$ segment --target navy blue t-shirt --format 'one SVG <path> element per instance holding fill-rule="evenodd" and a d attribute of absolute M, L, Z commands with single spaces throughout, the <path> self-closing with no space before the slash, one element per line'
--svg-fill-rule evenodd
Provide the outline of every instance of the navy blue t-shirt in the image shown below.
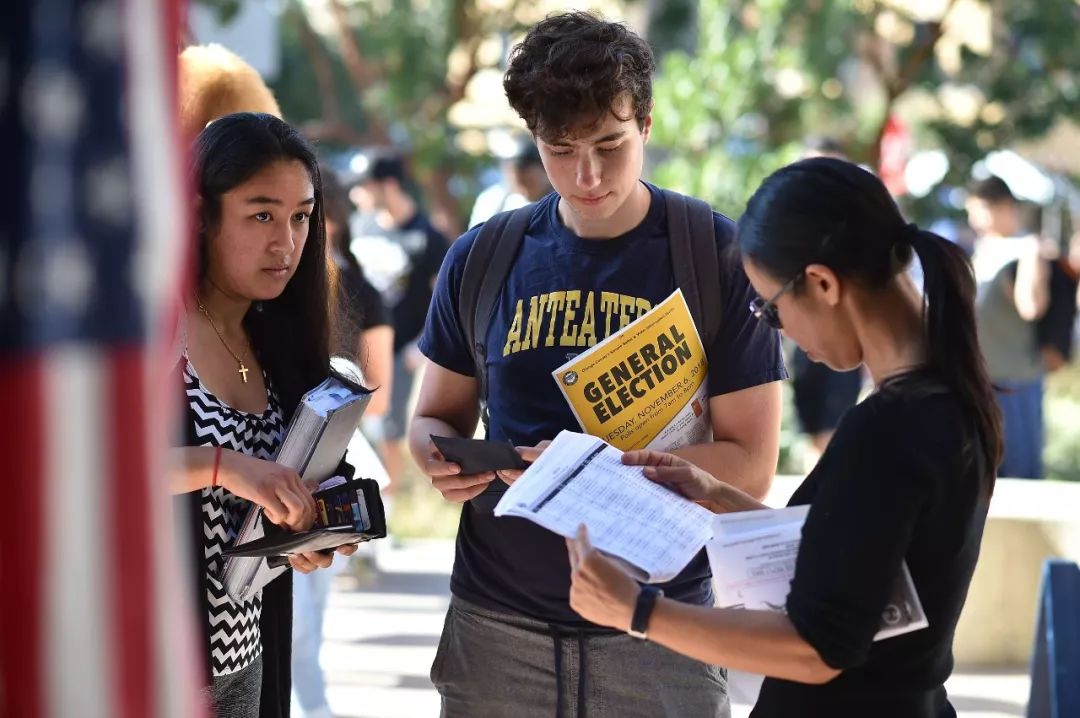
<path fill-rule="evenodd" d="M 530 446 L 566 430 L 582 431 L 550 373 L 571 358 L 625 326 L 674 292 L 665 203 L 659 189 L 647 184 L 653 198 L 647 216 L 635 229 L 615 239 L 583 240 L 562 224 L 557 214 L 559 196 L 553 192 L 537 203 L 524 240 L 496 306 L 485 342 L 489 382 L 489 439 Z M 456 596 L 491 610 L 515 613 L 546 622 L 570 626 L 587 625 L 568 605 L 570 568 L 563 538 L 522 518 L 494 516 L 493 509 L 508 486 L 496 479 L 483 494 L 466 503 L 461 514 L 451 589 Z M 707 348 L 711 397 L 786 378 L 778 333 L 756 321 L 747 309 L 754 294 L 740 266 L 732 266 L 725 281 L 724 318 L 715 344 Z M 466 258 L 479 230 L 475 227 L 452 245 L 441 269 L 419 349 L 436 364 L 462 375 L 475 376 L 475 366 L 462 332 L 458 300 Z M 710 568 L 703 551 L 675 580 L 663 587 L 666 595 L 689 603 L 712 603 Z M 734 223 L 717 213 L 715 231 L 723 262 L 738 263 L 729 249 L 733 240 Z"/>

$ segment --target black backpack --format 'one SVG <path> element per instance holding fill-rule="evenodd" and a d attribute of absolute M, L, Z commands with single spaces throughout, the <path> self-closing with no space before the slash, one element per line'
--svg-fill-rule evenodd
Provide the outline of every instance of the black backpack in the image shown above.
<path fill-rule="evenodd" d="M 1077 278 L 1064 258 L 1051 262 L 1049 282 L 1049 302 L 1047 310 L 1035 326 L 1039 347 L 1048 347 L 1057 351 L 1063 360 L 1068 361 L 1072 359 L 1074 331 L 1077 314 L 1077 293 L 1078 283 Z"/>
<path fill-rule="evenodd" d="M 467 257 L 458 299 L 458 311 L 464 334 L 475 364 L 482 419 L 486 428 L 488 422 L 487 407 L 488 387 L 484 340 L 500 293 L 523 241 L 535 204 L 495 215 L 481 226 Z M 664 189 L 673 272 L 677 288 L 681 288 L 706 349 L 711 347 L 721 324 L 723 294 L 721 265 L 715 235 L 712 208 L 703 201 Z"/>

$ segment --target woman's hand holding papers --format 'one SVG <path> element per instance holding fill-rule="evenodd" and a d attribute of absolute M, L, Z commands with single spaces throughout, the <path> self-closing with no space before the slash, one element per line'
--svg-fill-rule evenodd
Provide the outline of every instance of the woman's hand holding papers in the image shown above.
<path fill-rule="evenodd" d="M 460 475 L 461 468 L 456 464 L 445 460 L 445 458 L 432 442 L 429 442 L 428 456 L 422 468 L 425 474 L 429 476 L 432 484 L 442 495 L 445 500 L 456 503 L 463 503 L 472 499 L 481 494 L 496 477 L 495 472 L 488 472 L 470 475 Z"/>
<path fill-rule="evenodd" d="M 627 452 L 622 457 L 623 464 L 643 467 L 643 474 L 650 480 L 661 484 L 670 490 L 705 507 L 716 514 L 760 509 L 766 506 L 747 494 L 722 481 L 682 458 L 666 453 L 643 450 Z"/>
<path fill-rule="evenodd" d="M 535 447 L 514 447 L 521 456 L 523 460 L 530 464 L 536 461 L 551 443 L 548 439 L 540 442 Z M 499 478 L 507 484 L 511 485 L 525 472 L 522 470 L 501 470 L 496 472 Z"/>
<path fill-rule="evenodd" d="M 222 450 L 218 477 L 219 485 L 233 494 L 263 508 L 265 514 L 270 521 L 293 531 L 307 530 L 313 524 L 315 516 L 315 504 L 309 491 L 304 487 L 297 472 L 276 462 L 259 459 L 232 450 Z"/>
<path fill-rule="evenodd" d="M 594 623 L 624 631 L 629 630 L 640 586 L 624 569 L 592 547 L 586 527 L 582 525 L 578 530 L 577 538 L 566 539 L 570 559 L 571 577 L 570 606 L 585 619 Z"/>

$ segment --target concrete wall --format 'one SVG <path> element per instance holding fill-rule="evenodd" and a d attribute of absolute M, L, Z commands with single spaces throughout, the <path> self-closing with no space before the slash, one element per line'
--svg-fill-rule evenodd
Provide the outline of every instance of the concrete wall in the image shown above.
<path fill-rule="evenodd" d="M 994 666 L 1023 664 L 1029 661 L 1033 643 L 1043 562 L 1048 558 L 1060 558 L 1080 562 L 1080 483 L 1000 479 L 997 483 L 984 536 L 980 557 L 953 645 L 957 664 Z M 777 477 L 766 501 L 771 506 L 783 506 L 802 479 L 798 477 Z"/>
<path fill-rule="evenodd" d="M 1033 645 L 1043 564 L 1046 558 L 1060 558 L 1080 562 L 1080 482 L 998 480 L 979 560 L 962 616 L 957 628 L 954 651 L 958 663 L 981 665 L 1029 663 Z"/>

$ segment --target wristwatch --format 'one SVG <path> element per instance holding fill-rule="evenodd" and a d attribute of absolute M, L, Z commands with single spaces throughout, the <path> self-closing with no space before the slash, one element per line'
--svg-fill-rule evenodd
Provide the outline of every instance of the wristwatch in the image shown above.
<path fill-rule="evenodd" d="M 647 630 L 650 618 L 658 598 L 663 597 L 663 591 L 655 586 L 645 585 L 641 589 L 638 595 L 628 633 L 633 637 L 642 640 L 647 639 Z"/>

